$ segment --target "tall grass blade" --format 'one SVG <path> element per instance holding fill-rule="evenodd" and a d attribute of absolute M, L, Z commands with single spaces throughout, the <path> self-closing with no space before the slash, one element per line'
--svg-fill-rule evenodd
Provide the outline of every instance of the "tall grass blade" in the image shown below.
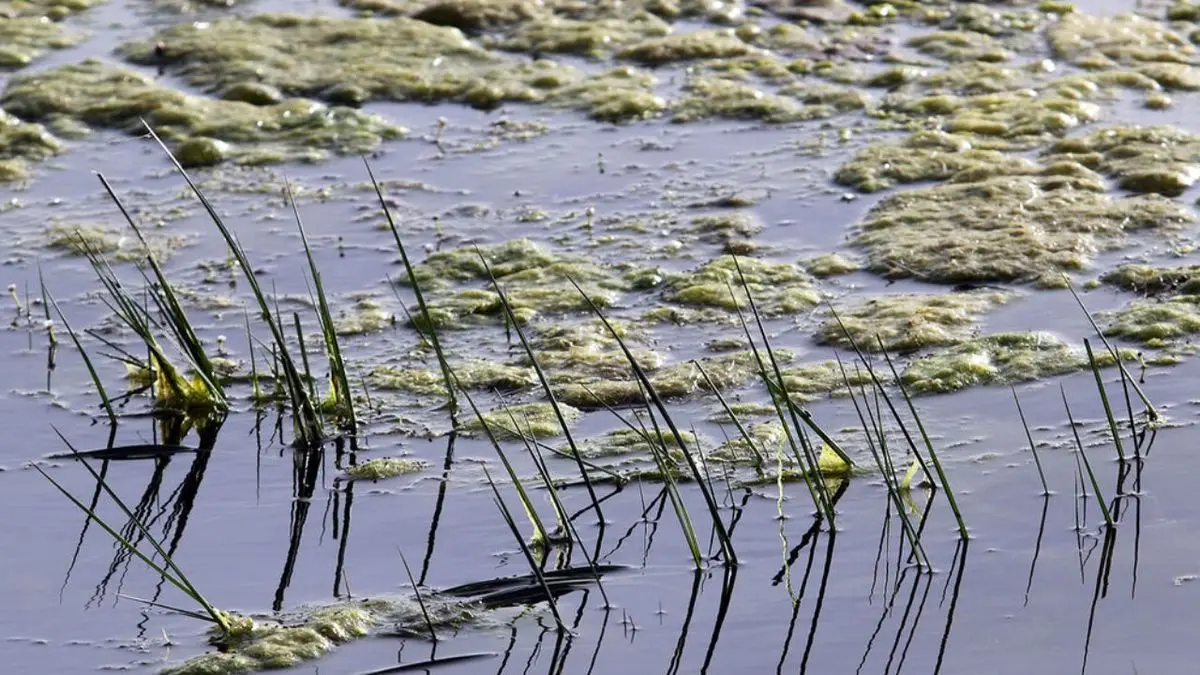
<path fill-rule="evenodd" d="M 111 425 L 117 425 L 117 417 L 108 394 L 92 360 L 83 346 L 77 334 L 72 328 L 55 299 L 47 290 L 46 294 L 56 313 L 62 322 L 69 336 L 79 352 L 88 371 L 94 385 L 97 389 L 104 409 Z"/>
<path fill-rule="evenodd" d="M 1084 344 L 1091 368 L 1103 406 L 1106 419 L 1116 447 L 1119 459 L 1123 464 L 1126 460 L 1124 447 L 1119 434 L 1118 427 L 1102 378 L 1099 366 L 1095 358 L 1090 342 L 1085 339 Z"/>
<path fill-rule="evenodd" d="M 1015 404 L 1032 453 L 1034 458 L 1035 464 L 1043 488 L 1042 495 L 1049 496 L 1052 494 L 1048 487 L 1039 453 L 1033 439 L 1015 388 L 1015 386 L 1011 388 Z"/>
<path fill-rule="evenodd" d="M 1079 457 L 1087 474 L 1097 501 L 1104 517 L 1106 524 L 1110 529 L 1115 528 L 1115 523 L 1107 503 L 1094 472 L 1078 432 L 1078 428 L 1075 421 L 1065 393 L 1065 389 L 1060 383 L 1060 392 L 1077 447 Z"/>
<path fill-rule="evenodd" d="M 412 286 L 421 316 L 425 317 L 428 330 L 427 337 L 434 351 L 441 369 L 447 393 L 451 416 L 457 412 L 456 390 L 453 377 L 448 365 L 448 361 L 440 343 L 434 322 L 413 266 L 408 256 L 394 219 L 387 205 L 382 188 L 375 176 L 368 161 L 364 157 L 364 163 L 380 205 L 398 249 L 408 278 Z M 425 333 L 420 324 L 413 322 L 413 327 L 420 333 Z"/>

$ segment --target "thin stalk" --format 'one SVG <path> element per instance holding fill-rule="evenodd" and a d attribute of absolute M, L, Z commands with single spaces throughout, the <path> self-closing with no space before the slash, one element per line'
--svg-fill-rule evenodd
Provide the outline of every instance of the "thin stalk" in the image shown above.
<path fill-rule="evenodd" d="M 1090 366 L 1094 376 L 1107 420 L 1117 451 L 1119 459 L 1123 464 L 1126 460 L 1124 447 L 1119 434 L 1118 428 L 1101 375 L 1099 366 L 1095 358 L 1090 342 L 1085 339 L 1084 344 Z"/>
<path fill-rule="evenodd" d="M 72 341 L 75 345 L 83 360 L 91 378 L 99 393 L 103 407 L 108 417 L 110 424 L 115 426 L 117 422 L 117 417 L 103 383 L 90 357 L 56 301 L 47 290 L 46 294 L 56 313 L 59 317 Z"/>
<path fill-rule="evenodd" d="M 1065 392 L 1065 388 L 1060 384 L 1060 391 L 1076 443 L 1079 456 L 1088 475 L 1094 493 L 1107 525 L 1110 529 L 1115 528 L 1115 522 L 1091 465 L 1078 432 L 1078 428 L 1073 417 Z"/>
<path fill-rule="evenodd" d="M 1045 497 L 1051 495 L 1040 458 L 1036 445 L 1033 439 L 1027 422 L 1023 412 L 1015 386 L 1011 388 L 1015 403 L 1031 450 L 1043 489 L 1042 493 Z"/>

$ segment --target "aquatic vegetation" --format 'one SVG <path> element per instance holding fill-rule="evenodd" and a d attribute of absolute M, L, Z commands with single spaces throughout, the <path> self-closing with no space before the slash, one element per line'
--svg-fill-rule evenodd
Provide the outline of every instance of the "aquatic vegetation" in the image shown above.
<path fill-rule="evenodd" d="M 378 116 L 339 106 L 330 107 L 305 99 L 289 99 L 277 104 L 262 106 L 236 101 L 216 100 L 188 95 L 157 83 L 152 77 L 92 60 L 33 74 L 13 76 L 0 98 L 0 106 L 26 121 L 56 122 L 66 120 L 96 128 L 114 129 L 129 134 L 143 134 L 142 118 L 185 155 L 180 160 L 203 166 L 226 160 L 251 164 L 320 159 L 329 152 L 358 154 L 371 151 L 384 140 L 399 137 L 405 130 L 389 123 Z"/>
<path fill-rule="evenodd" d="M 836 361 L 828 361 L 804 363 L 794 367 L 782 369 L 782 383 L 784 388 L 792 397 L 802 401 L 821 396 L 845 394 L 845 379 Z M 860 376 L 851 374 L 849 378 L 851 385 L 870 384 L 870 378 L 865 373 Z M 780 350 L 776 350 L 777 356 Z"/>
<path fill-rule="evenodd" d="M 776 263 L 750 258 L 738 259 L 745 277 L 745 287 L 740 282 L 733 256 L 721 256 L 685 274 L 667 281 L 665 298 L 669 301 L 687 305 L 716 308 L 732 311 L 739 307 L 748 308 L 746 289 L 753 294 L 759 312 L 766 316 L 796 313 L 810 308 L 820 302 L 821 295 L 813 286 L 811 278 L 798 265 L 789 263 Z"/>
<path fill-rule="evenodd" d="M 1169 292 L 1187 295 L 1200 294 L 1200 265 L 1161 267 L 1139 264 L 1128 264 L 1117 267 L 1101 276 L 1102 281 L 1120 288 L 1151 296 Z"/>
<path fill-rule="evenodd" d="M 51 249 L 63 251 L 76 256 L 86 257 L 91 254 L 97 254 L 103 258 L 120 262 L 142 261 L 148 253 L 159 262 L 165 262 L 175 252 L 189 243 L 189 238 L 179 235 L 149 237 L 142 241 L 135 237 L 127 236 L 114 229 L 92 224 L 53 223 L 46 228 L 43 245 Z"/>
<path fill-rule="evenodd" d="M 26 123 L 9 114 L 0 107 L 0 182 L 23 180 L 28 177 L 28 164 L 45 159 L 58 153 L 62 147 L 62 143 L 41 125 Z"/>
<path fill-rule="evenodd" d="M 1035 168 L 1031 161 L 993 150 L 975 148 L 967 137 L 940 131 L 924 131 L 912 134 L 899 143 L 874 143 L 861 150 L 837 170 L 834 178 L 838 183 L 853 187 L 863 192 L 874 192 L 900 184 L 949 179 L 962 172 L 986 171 L 1001 174 L 1032 173 Z"/>
<path fill-rule="evenodd" d="M 951 345 L 970 338 L 978 316 L 1010 301 L 1012 294 L 1003 292 L 953 292 L 940 294 L 892 294 L 872 297 L 856 305 L 838 309 L 839 320 L 827 319 L 818 330 L 818 343 L 847 347 L 852 339 L 863 351 L 878 351 L 882 348 L 892 352 L 912 351 L 926 347 Z"/>
<path fill-rule="evenodd" d="M 750 119 L 777 123 L 828 116 L 835 111 L 823 106 L 804 106 L 791 97 L 768 93 L 747 84 L 719 77 L 701 75 L 690 78 L 684 87 L 684 95 L 670 104 L 673 111 L 672 122 L 689 122 L 712 118 L 735 119 Z"/>
<path fill-rule="evenodd" d="M 1087 356 L 1055 335 L 1044 332 L 1014 332 L 983 336 L 914 360 L 901 373 L 902 381 L 916 393 L 927 394 L 945 393 L 973 386 L 1022 382 L 1081 370 L 1088 367 Z M 1111 365 L 1115 361 L 1106 353 L 1098 358 L 1101 365 Z M 1136 358 L 1135 353 L 1122 351 L 1122 358 Z"/>
<path fill-rule="evenodd" d="M 348 309 L 340 309 L 334 320 L 334 326 L 338 335 L 359 335 L 378 331 L 396 324 L 396 318 L 394 314 L 385 310 L 380 302 L 370 297 L 358 297 Z"/>
<path fill-rule="evenodd" d="M 483 421 L 472 419 L 463 423 L 462 430 L 469 432 L 482 432 L 485 422 L 497 439 L 517 439 L 531 434 L 535 438 L 542 438 L 558 436 L 564 433 L 553 407 L 550 403 L 531 403 L 509 406 L 482 413 Z M 568 423 L 576 421 L 582 416 L 581 410 L 561 402 L 558 407 Z M 516 418 L 519 428 L 514 428 L 512 417 Z"/>
<path fill-rule="evenodd" d="M 658 394 L 665 399 L 681 398 L 708 391 L 736 388 L 751 382 L 757 373 L 757 364 L 751 351 L 739 351 L 697 359 L 708 375 L 707 380 L 692 362 L 657 366 L 657 361 L 647 361 L 639 352 L 629 352 L 634 355 Z M 612 372 L 621 367 L 615 356 L 605 362 L 606 370 L 571 369 L 554 372 L 551 378 L 556 398 L 581 408 L 612 407 L 645 403 L 644 389 L 631 374 L 627 358 L 622 372 Z M 781 350 L 776 353 L 781 362 L 789 362 L 793 357 L 792 353 Z"/>
<path fill-rule="evenodd" d="M 474 359 L 451 364 L 460 385 L 469 389 L 517 391 L 536 386 L 537 380 L 531 368 L 503 364 L 485 360 Z M 367 383 L 373 389 L 406 391 L 417 395 L 447 396 L 443 375 L 440 371 L 413 366 L 378 365 L 371 369 L 366 376 Z"/>
<path fill-rule="evenodd" d="M 382 457 L 370 459 L 362 463 L 347 467 L 344 475 L 353 480 L 364 480 L 377 481 L 421 471 L 428 467 L 428 463 L 423 460 L 404 457 Z"/>
<path fill-rule="evenodd" d="M 60 24 L 50 20 L 44 16 L 35 14 L 11 17 L 6 16 L 0 23 L 0 71 L 17 69 L 26 66 L 48 49 L 60 49 L 68 47 L 78 42 L 81 36 L 67 32 Z"/>
<path fill-rule="evenodd" d="M 696 234 L 700 240 L 708 243 L 727 244 L 748 239 L 762 231 L 763 225 L 751 212 L 743 211 L 732 211 L 724 213 L 701 216 L 692 219 L 689 226 L 689 230 Z"/>
<path fill-rule="evenodd" d="M 649 442 L 654 441 L 659 450 L 666 448 L 667 455 L 677 457 L 686 447 L 695 447 L 700 440 L 692 431 L 681 431 L 684 442 L 682 447 L 671 434 L 656 434 L 652 429 L 648 433 L 623 427 L 599 437 L 590 438 L 580 442 L 578 448 L 581 456 L 587 459 L 614 458 L 626 463 L 638 460 L 653 461 L 653 451 Z M 563 452 L 570 452 L 568 448 L 562 448 Z"/>
<path fill-rule="evenodd" d="M 1138 64 L 1148 62 L 1187 63 L 1195 51 L 1189 41 L 1157 21 L 1132 13 L 1113 16 L 1099 16 L 1078 12 L 1073 12 L 1064 15 L 1047 29 L 1047 40 L 1054 55 L 1088 69 L 1104 69 L 1120 64 Z"/>
<path fill-rule="evenodd" d="M 911 277 L 939 283 L 1021 281 L 1054 287 L 1063 285 L 1060 273 L 1084 269 L 1095 252 L 1120 248 L 1127 232 L 1169 233 L 1194 220 L 1191 214 L 1181 206 L 1156 195 L 1118 198 L 1099 192 L 1091 182 L 1049 172 L 1043 176 L 1001 176 L 973 182 L 946 184 L 899 193 L 882 201 L 869 212 L 851 242 L 868 252 L 868 270 L 891 277 Z"/>
<path fill-rule="evenodd" d="M 836 253 L 822 255 L 803 261 L 802 265 L 809 274 L 817 278 L 826 278 L 853 273 L 861 269 L 861 264 Z"/>
<path fill-rule="evenodd" d="M 626 45 L 640 42 L 649 38 L 662 38 L 670 33 L 670 25 L 652 15 L 644 15 L 631 20 L 614 18 L 604 19 L 578 20 L 556 16 L 549 16 L 523 22 L 504 38 L 496 41 L 497 46 L 506 50 L 537 54 L 570 54 L 600 58 Z"/>
<path fill-rule="evenodd" d="M 1122 189 L 1138 193 L 1155 193 L 1176 197 L 1195 183 L 1200 176 L 1200 136 L 1169 126 L 1104 127 L 1085 136 L 1061 140 L 1051 147 L 1046 154 L 1048 158 L 1063 157 L 1076 159 L 1100 172 L 1115 178 Z"/>
<path fill-rule="evenodd" d="M 1171 342 L 1180 338 L 1187 338 L 1200 331 L 1200 295 L 1186 294 L 1158 300 L 1139 300 L 1118 311 L 1103 314 L 1100 318 L 1106 337 L 1120 337 L 1139 342 L 1148 347 L 1157 348 L 1168 346 Z"/>
<path fill-rule="evenodd" d="M 982 32 L 959 30 L 948 30 L 925 33 L 909 39 L 908 44 L 924 54 L 950 61 L 987 62 L 998 62 L 1008 60 L 1011 55 L 1002 46 L 1001 42 Z"/>
<path fill-rule="evenodd" d="M 744 56 L 753 49 L 744 42 L 730 29 L 694 31 L 650 39 L 626 47 L 618 53 L 618 57 L 647 65 L 658 66 L 680 61 L 700 59 L 724 59 Z"/>
<path fill-rule="evenodd" d="M 281 623 L 258 623 L 246 617 L 233 617 L 239 629 L 220 642 L 221 651 L 204 654 L 164 669 L 162 675 L 225 675 L 293 667 L 303 662 L 319 658 L 339 645 L 368 635 L 382 629 L 408 635 L 423 635 L 426 616 L 438 627 L 456 627 L 478 620 L 483 610 L 473 603 L 449 599 L 425 599 L 423 612 L 414 601 L 406 599 L 373 599 L 291 611 Z"/>

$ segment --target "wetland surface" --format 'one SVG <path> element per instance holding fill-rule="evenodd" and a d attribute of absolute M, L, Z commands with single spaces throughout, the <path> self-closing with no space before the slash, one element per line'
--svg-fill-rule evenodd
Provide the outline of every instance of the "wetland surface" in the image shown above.
<path fill-rule="evenodd" d="M 1200 571 L 1195 472 L 1200 284 L 1195 207 L 1200 173 L 1200 6 L 1184 2 L 1000 2 L 368 0 L 363 1 L 0 0 L 0 222 L 10 321 L 3 340 L 0 598 L 0 655 L 11 672 L 230 673 L 289 666 L 298 672 L 597 673 L 636 672 L 1193 673 Z M 113 307 L 119 296 L 134 299 L 180 372 L 190 371 L 155 300 L 149 254 L 169 281 L 229 399 L 221 424 L 193 397 L 164 394 L 164 365 Z M 234 232 L 298 359 L 302 351 L 327 442 L 301 448 L 271 332 L 226 239 L 142 122 L 158 134 Z M 218 648 L 206 622 L 139 599 L 197 612 L 192 603 L 59 493 L 39 468 L 143 548 L 155 537 L 205 598 L 240 623 Z M 769 378 L 830 437 L 814 440 L 837 526 L 815 508 L 789 418 L 781 421 L 754 355 L 764 347 L 756 316 L 779 364 Z M 454 588 L 531 571 L 494 498 L 490 475 L 544 570 L 577 570 L 569 582 L 550 576 L 558 618 L 532 581 Z M 487 431 L 493 431 L 547 526 L 560 519 L 538 472 L 544 466 L 573 525 L 565 540 L 539 541 Z M 656 451 L 622 420 L 642 419 L 648 392 L 630 370 L 625 344 L 681 429 Z M 350 439 L 319 316 L 312 269 L 320 271 L 358 429 Z M 896 467 L 881 473 L 837 359 L 879 415 Z M 894 380 L 904 383 L 947 476 L 918 472 L 895 490 L 924 444 Z M 859 370 L 852 340 L 887 382 L 902 428 Z M 453 416 L 430 335 L 435 334 L 464 393 Z M 919 566 L 892 498 L 901 497 L 930 564 Z M 689 511 L 706 561 L 698 570 L 675 510 Z M 75 332 L 120 418 L 113 432 Z M 404 267 L 364 156 L 414 268 Z M 114 450 L 91 458 L 99 482 L 69 451 Z M 95 173 L 102 173 L 139 229 L 131 228 Z M 971 536 L 965 545 L 947 495 L 954 496 Z M 738 566 L 722 555 L 719 530 L 727 530 Z M 699 462 L 707 492 L 689 472 L 688 456 Z M 560 402 L 569 439 L 547 402 Z M 122 513 L 101 482 L 134 511 Z"/>

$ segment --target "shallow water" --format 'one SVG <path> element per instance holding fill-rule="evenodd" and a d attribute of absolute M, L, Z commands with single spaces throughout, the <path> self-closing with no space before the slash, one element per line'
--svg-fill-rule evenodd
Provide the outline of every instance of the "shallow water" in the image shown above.
<path fill-rule="evenodd" d="M 380 635 L 347 644 L 296 671 L 359 672 L 478 651 L 492 656 L 439 667 L 442 672 L 901 672 L 1074 672 L 1189 674 L 1200 555 L 1191 476 L 1196 413 L 1191 386 L 1200 366 L 1187 358 L 1178 367 L 1149 369 L 1144 387 L 1167 420 L 1139 476 L 1126 477 L 1113 551 L 1104 557 L 1104 527 L 1090 485 L 1083 488 L 1058 388 L 1064 384 L 1106 496 L 1112 499 L 1119 469 L 1090 372 L 1018 386 L 1054 495 L 1045 500 L 1007 387 L 979 387 L 916 401 L 945 462 L 973 538 L 964 550 L 942 492 L 913 491 L 915 509 L 930 504 L 923 542 L 937 573 L 920 575 L 900 552 L 900 529 L 878 475 L 855 477 L 839 497 L 837 531 L 812 535 L 813 511 L 802 483 L 789 483 L 780 508 L 775 484 L 717 489 L 727 519 L 736 517 L 737 573 L 716 567 L 696 573 L 659 482 L 632 483 L 604 502 L 604 527 L 588 512 L 576 521 L 583 537 L 606 562 L 630 567 L 603 580 L 610 609 L 593 585 L 563 597 L 557 605 L 574 636 L 560 639 L 545 604 L 442 635 L 441 641 Z M 685 226 L 695 215 L 724 212 L 706 204 L 734 194 L 752 197 L 760 257 L 785 263 L 836 251 L 857 258 L 846 237 L 871 208 L 894 191 L 853 196 L 830 180 L 835 168 L 865 144 L 889 137 L 858 115 L 783 125 L 727 121 L 602 126 L 573 113 L 513 104 L 488 114 L 458 106 L 372 103 L 365 108 L 413 129 L 407 140 L 388 142 L 371 157 L 413 257 L 470 243 L 496 244 L 523 237 L 602 263 L 628 262 L 684 272 L 719 255 L 721 245 L 696 239 Z M 346 482 L 339 473 L 351 459 L 330 448 L 311 458 L 290 448 L 290 421 L 253 413 L 242 392 L 211 453 L 108 464 L 105 479 L 122 498 L 141 507 L 153 533 L 177 545 L 173 557 L 215 605 L 261 617 L 337 600 L 412 595 L 400 551 L 423 586 L 433 589 L 529 571 L 477 468 L 484 461 L 498 473 L 494 449 L 478 438 L 458 437 L 443 487 L 448 423 L 437 402 L 396 393 L 365 434 L 362 457 L 408 454 L 429 461 L 427 471 L 380 482 Z M 96 482 L 71 461 L 45 458 L 65 449 L 55 430 L 80 449 L 104 448 L 108 433 L 86 370 L 60 327 L 53 370 L 47 371 L 47 338 L 36 318 L 0 333 L 5 386 L 0 421 L 11 440 L 0 447 L 4 556 L 0 556 L 0 653 L 11 672 L 155 671 L 207 650 L 202 623 L 120 598 L 120 593 L 177 604 L 180 595 L 116 546 L 30 467 L 35 461 L 78 496 L 91 496 Z M 183 235 L 187 241 L 166 263 L 173 284 L 210 293 L 246 295 L 197 263 L 225 261 L 226 246 L 150 142 L 101 131 L 36 169 L 28 185 L 0 187 L 0 202 L 22 205 L 3 212 L 5 277 L 22 294 L 38 295 L 38 268 L 75 328 L 103 326 L 109 312 L 95 295 L 99 287 L 86 261 L 45 247 L 46 223 L 121 225 L 93 173 L 101 170 L 155 234 Z M 298 202 L 323 280 L 341 310 L 354 292 L 370 292 L 391 313 L 402 311 L 387 282 L 404 274 L 358 157 L 315 164 L 196 172 L 268 282 L 282 294 L 306 295 L 303 250 L 279 186 L 285 176 L 300 186 Z M 82 46 L 47 55 L 29 68 L 34 71 L 109 53 L 118 44 L 184 18 L 132 1 L 110 2 L 68 21 L 94 33 Z M 1078 344 L 1092 329 L 1068 292 L 1023 288 L 1018 299 L 979 318 L 976 332 L 1051 330 Z M 356 365 L 429 363 L 408 327 L 394 326 L 343 339 Z M 648 343 L 673 364 L 706 354 L 705 341 L 738 335 L 735 325 L 645 325 Z M 858 272 L 819 282 L 839 307 L 882 292 L 942 292 L 943 286 Z M 1130 95 L 1105 104 L 1104 122 L 1154 122 L 1200 131 L 1189 114 L 1197 95 L 1173 91 L 1173 109 L 1148 112 Z M 806 362 L 831 358 L 835 351 L 815 344 L 816 313 L 771 319 L 772 344 Z M 1150 236 L 1136 236 L 1129 248 L 1100 253 L 1080 283 L 1126 260 L 1185 265 L 1195 257 Z M 242 310 L 191 308 L 207 344 L 226 334 L 233 358 L 248 358 Z M 513 356 L 496 321 L 442 337 L 457 355 Z M 672 402 L 672 409 L 714 443 L 737 431 L 707 422 L 716 402 L 707 397 Z M 862 446 L 852 405 L 838 398 L 810 406 L 823 425 Z M 151 419 L 130 415 L 118 429 L 117 444 L 153 443 L 158 437 Z M 543 122 L 548 132 L 528 140 L 494 139 L 494 121 Z M 1083 296 L 1093 312 L 1120 308 L 1136 296 L 1104 286 Z M 658 296 L 625 292 L 610 312 L 636 322 Z M 574 432 L 585 439 L 620 427 L 611 414 L 588 412 Z M 263 2 L 234 10 L 346 13 L 335 6 Z M 685 485 L 684 495 L 707 545 L 709 524 L 698 489 Z M 1133 3 L 1104 2 L 1082 8 L 1095 15 L 1128 11 Z M 100 358 L 101 376 L 115 389 L 124 367 Z M 562 490 L 571 512 L 588 506 L 584 489 Z M 639 233 L 618 226 L 653 214 L 667 216 Z M 761 385 L 726 393 L 747 400 L 764 400 Z M 576 477 L 572 461 L 552 459 L 556 476 Z M 297 461 L 320 462 L 307 482 Z M 1198 193 L 1193 187 L 1175 199 L 1190 206 Z M 1121 388 L 1115 371 L 1107 369 L 1110 393 Z M 527 457 L 517 467 L 522 477 L 534 474 Z M 839 141 L 843 127 L 862 131 Z M 192 91 L 170 75 L 163 82 Z"/>

